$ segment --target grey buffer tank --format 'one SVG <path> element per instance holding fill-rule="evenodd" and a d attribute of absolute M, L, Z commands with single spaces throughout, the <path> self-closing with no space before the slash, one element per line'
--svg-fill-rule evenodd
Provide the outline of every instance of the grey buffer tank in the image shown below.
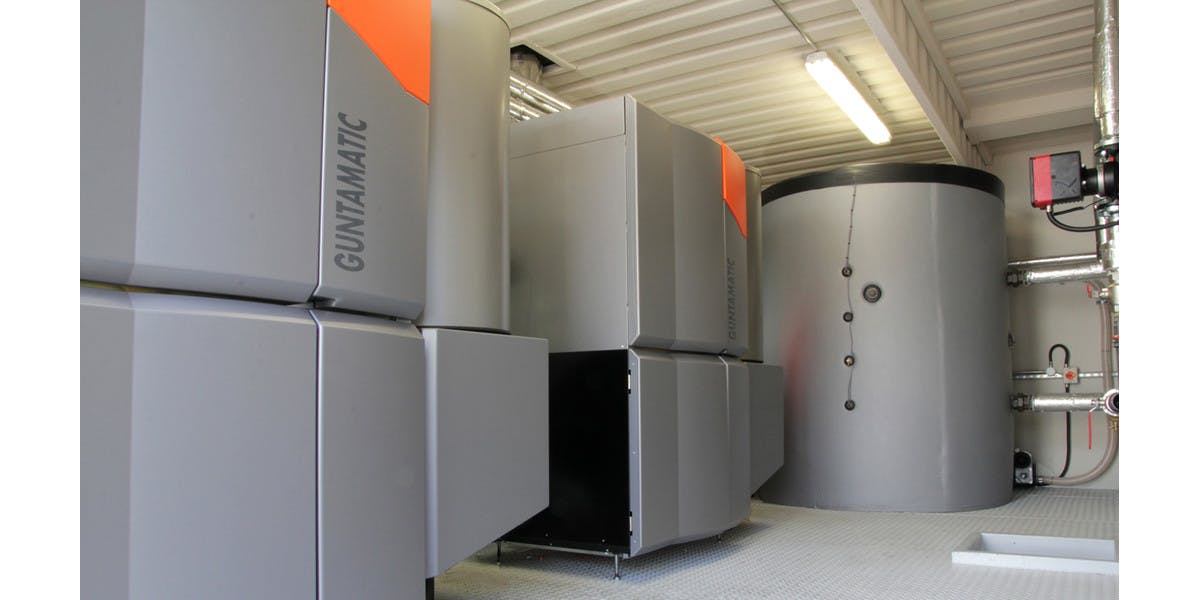
<path fill-rule="evenodd" d="M 764 501 L 839 510 L 938 512 L 970 510 L 1001 505 L 1011 499 L 1013 420 L 1009 407 L 1008 300 L 1004 279 L 1006 260 L 1002 182 L 990 174 L 966 167 L 924 164 L 871 164 L 806 175 L 780 182 L 763 192 L 764 353 L 767 362 L 783 365 L 785 377 L 785 464 L 759 492 Z"/>

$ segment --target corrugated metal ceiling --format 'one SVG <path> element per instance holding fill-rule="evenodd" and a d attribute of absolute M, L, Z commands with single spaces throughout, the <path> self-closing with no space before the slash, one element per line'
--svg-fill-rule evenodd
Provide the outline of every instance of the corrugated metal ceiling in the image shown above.
<path fill-rule="evenodd" d="M 1091 88 L 1092 82 L 1093 3 L 1088 0 L 1028 0 L 1020 2 L 941 0 L 926 0 L 923 7 L 951 69 L 970 105 L 995 103 L 999 98 L 1019 99 L 1041 91 L 1046 84 L 1060 89 L 1067 86 Z"/>
<path fill-rule="evenodd" d="M 1094 4 L 1091 0 L 1023 0 L 1015 2 L 1001 2 L 994 0 L 924 0 L 920 7 L 937 39 L 951 77 L 957 82 L 969 111 L 965 125 L 975 140 L 983 142 L 995 139 L 1087 124 L 1092 121 Z"/>
<path fill-rule="evenodd" d="M 805 72 L 802 58 L 812 50 L 771 0 L 502 0 L 497 3 L 512 25 L 511 44 L 526 44 L 559 64 L 546 70 L 539 85 L 575 105 L 629 93 L 667 117 L 727 141 L 749 164 L 762 170 L 765 184 L 814 170 L 872 161 L 950 162 L 952 157 L 903 77 L 856 6 L 903 5 L 952 98 L 972 142 L 1028 133 L 1027 129 L 1079 125 L 1083 90 L 1090 93 L 1092 6 L 1088 0 L 794 0 L 783 4 L 819 48 L 836 50 L 846 58 L 885 110 L 881 117 L 894 135 L 891 144 L 872 146 Z M 1057 110 L 1070 113 L 1069 124 L 1045 117 L 1046 107 L 1028 107 L 1031 98 L 1058 93 Z"/>

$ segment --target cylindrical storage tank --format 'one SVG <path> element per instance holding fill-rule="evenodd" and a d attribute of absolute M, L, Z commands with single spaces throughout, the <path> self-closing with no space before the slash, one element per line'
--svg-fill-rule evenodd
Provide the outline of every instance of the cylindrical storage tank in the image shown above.
<path fill-rule="evenodd" d="M 484 0 L 433 0 L 432 5 L 428 236 L 426 307 L 418 322 L 422 327 L 448 327 L 507 332 L 509 328 L 509 265 L 507 171 L 508 153 L 508 118 L 509 26 L 499 8 Z"/>
<path fill-rule="evenodd" d="M 922 164 L 873 164 L 802 176 L 776 184 L 763 192 L 764 355 L 768 363 L 783 365 L 785 373 L 785 451 L 783 468 L 759 491 L 763 500 L 790 505 L 845 510 L 935 512 L 971 510 L 1005 504 L 1012 496 L 1013 418 L 1009 409 L 1010 363 L 1007 347 L 1008 311 L 1002 182 L 988 173 L 958 166 Z"/>

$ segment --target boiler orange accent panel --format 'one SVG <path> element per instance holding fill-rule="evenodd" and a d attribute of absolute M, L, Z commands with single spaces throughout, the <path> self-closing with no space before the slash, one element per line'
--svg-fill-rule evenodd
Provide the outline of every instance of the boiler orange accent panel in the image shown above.
<path fill-rule="evenodd" d="M 745 170 L 745 165 L 738 155 L 721 140 L 715 139 L 722 145 L 723 195 L 725 201 L 736 221 L 743 237 L 747 237 L 747 218 Z"/>
<path fill-rule="evenodd" d="M 389 70 L 405 90 L 428 105 L 430 98 L 431 0 L 327 0 L 327 5 L 339 14 Z"/>

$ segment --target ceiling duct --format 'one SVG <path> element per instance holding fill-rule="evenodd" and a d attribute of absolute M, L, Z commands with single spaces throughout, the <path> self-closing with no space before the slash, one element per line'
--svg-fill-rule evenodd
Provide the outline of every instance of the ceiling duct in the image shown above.
<path fill-rule="evenodd" d="M 526 46 L 521 45 L 515 47 L 510 50 L 510 70 L 527 80 L 535 84 L 539 84 L 543 70 L 544 65 L 543 58 L 534 51 Z"/>

